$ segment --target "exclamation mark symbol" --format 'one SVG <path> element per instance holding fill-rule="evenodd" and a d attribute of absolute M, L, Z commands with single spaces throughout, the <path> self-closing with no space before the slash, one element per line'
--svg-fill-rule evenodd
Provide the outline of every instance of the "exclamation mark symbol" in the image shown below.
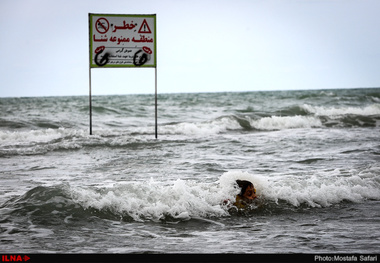
<path fill-rule="evenodd" d="M 144 20 L 138 32 L 138 33 L 143 34 L 151 33 L 150 27 L 149 26 L 145 18 Z"/>

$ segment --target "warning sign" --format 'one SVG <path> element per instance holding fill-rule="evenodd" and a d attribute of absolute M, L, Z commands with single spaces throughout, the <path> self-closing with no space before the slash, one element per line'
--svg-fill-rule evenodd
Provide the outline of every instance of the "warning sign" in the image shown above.
<path fill-rule="evenodd" d="M 139 33 L 144 33 L 151 34 L 151 31 L 148 24 L 145 19 L 144 20 L 138 32 Z"/>
<path fill-rule="evenodd" d="M 90 54 L 90 68 L 109 67 L 156 67 L 156 15 L 128 15 L 106 14 L 89 14 Z"/>

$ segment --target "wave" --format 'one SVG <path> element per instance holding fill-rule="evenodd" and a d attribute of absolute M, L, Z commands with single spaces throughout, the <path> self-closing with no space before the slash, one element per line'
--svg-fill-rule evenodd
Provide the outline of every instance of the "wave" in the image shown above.
<path fill-rule="evenodd" d="M 12 132 L 8 131 L 0 131 L 0 157 L 19 155 L 36 155 L 43 154 L 54 151 L 63 151 L 81 149 L 86 147 L 90 148 L 97 147 L 108 147 L 112 148 L 123 147 L 127 147 L 137 143 L 141 145 L 154 142 L 154 136 L 140 136 L 138 133 L 131 136 L 130 132 L 126 134 L 122 131 L 118 130 L 111 130 L 107 129 L 97 130 L 98 134 L 90 135 L 87 129 L 70 129 L 60 128 L 58 129 L 50 129 Z"/>
<path fill-rule="evenodd" d="M 300 107 L 305 110 L 307 112 L 315 115 L 316 116 L 341 117 L 339 116 L 346 115 L 352 115 L 369 116 L 380 115 L 380 104 L 374 104 L 364 107 L 333 107 L 313 106 L 306 104 L 304 104 L 304 105 Z"/>
<path fill-rule="evenodd" d="M 331 172 L 322 172 L 311 175 L 306 175 L 302 178 L 291 175 L 283 175 L 267 177 L 255 175 L 240 171 L 224 173 L 220 180 L 226 185 L 231 185 L 237 179 L 249 180 L 254 183 L 258 195 L 269 201 L 274 202 L 280 206 L 280 202 L 284 202 L 295 207 L 303 205 L 311 207 L 327 207 L 344 201 L 357 202 L 361 202 L 368 199 L 380 200 L 380 181 L 378 177 L 380 173 L 380 167 L 375 166 L 363 171 L 359 174 L 354 174 L 351 176 L 342 176 L 338 169 Z"/>
<path fill-rule="evenodd" d="M 374 104 L 364 107 L 333 107 L 313 106 L 305 104 L 301 107 L 310 114 L 311 114 L 320 119 L 324 126 L 329 127 L 338 127 L 342 128 L 359 127 L 379 127 L 380 121 L 380 104 Z"/>
<path fill-rule="evenodd" d="M 25 131 L 9 132 L 11 131 L 0 131 L 0 157 L 12 155 L 24 155 L 41 154 L 60 149 L 71 149 L 80 148 L 83 144 L 81 145 L 75 142 L 75 138 L 86 138 L 85 131 L 84 130 L 64 129 L 65 128 L 53 129 L 48 129 Z"/>
<path fill-rule="evenodd" d="M 43 154 L 53 151 L 62 151 L 80 149 L 86 147 L 122 147 L 137 143 L 141 144 L 150 143 L 154 136 L 154 126 L 142 126 L 130 127 L 127 129 L 121 129 L 115 126 L 113 129 L 97 129 L 93 135 L 89 135 L 88 129 L 59 128 L 55 129 L 51 128 L 22 131 L 0 131 L 0 157 L 18 155 L 28 155 Z M 380 123 L 380 117 L 376 115 L 375 117 L 365 116 L 344 116 L 332 118 L 323 116 L 274 116 L 257 118 L 248 116 L 238 116 L 234 115 L 220 117 L 209 121 L 197 122 L 185 122 L 161 124 L 158 125 L 158 135 L 163 136 L 180 135 L 171 139 L 182 139 L 186 140 L 190 137 L 198 137 L 211 136 L 228 133 L 244 132 L 270 131 L 292 129 L 308 129 L 328 127 L 346 128 L 355 127 L 378 127 Z"/>
<path fill-rule="evenodd" d="M 260 116 L 255 112 L 250 112 L 245 115 L 238 114 L 221 116 L 205 121 L 181 122 L 162 123 L 158 125 L 158 133 L 164 136 L 175 135 L 195 137 L 212 136 L 226 133 L 268 131 L 292 129 L 307 129 L 331 127 L 341 128 L 364 127 L 380 127 L 380 104 L 374 104 L 364 107 L 328 107 L 305 105 L 285 108 L 276 115 L 270 116 Z M 57 127 L 57 123 L 53 122 L 49 124 L 40 124 L 43 128 L 28 130 L 0 130 L 0 157 L 16 155 L 29 155 L 42 154 L 53 151 L 79 149 L 85 147 L 96 147 L 100 146 L 111 147 L 121 147 L 137 143 L 143 144 L 148 143 L 154 138 L 154 126 L 136 122 L 126 128 L 122 125 L 113 124 L 113 128 L 98 128 L 91 137 L 87 129 Z M 30 125 L 22 122 L 13 121 L 11 125 L 19 127 Z"/>
<path fill-rule="evenodd" d="M 277 116 L 265 117 L 256 120 L 252 119 L 248 116 L 243 117 L 233 116 L 224 116 L 211 121 L 192 123 L 185 123 L 187 122 L 173 124 L 169 124 L 159 127 L 159 132 L 162 134 L 173 134 L 194 135 L 198 135 L 200 136 L 217 134 L 232 131 L 257 131 L 261 130 L 263 131 L 289 129 L 321 127 L 323 126 L 321 122 L 318 118 L 307 116 L 293 116 L 281 117 Z"/>
<path fill-rule="evenodd" d="M 301 116 L 283 117 L 274 116 L 262 118 L 258 120 L 252 120 L 251 123 L 256 129 L 261 130 L 278 130 L 289 129 L 302 128 L 306 128 L 323 127 L 322 122 L 317 118 L 309 116 Z"/>
<path fill-rule="evenodd" d="M 73 127 L 74 125 L 68 121 L 54 121 L 46 119 L 38 118 L 30 119 L 26 120 L 20 119 L 12 119 L 0 118 L 0 128 L 9 130 L 20 129 L 29 129 L 29 130 L 50 128 L 53 129 L 57 129 L 63 127 L 67 128 L 69 127 Z"/>
<path fill-rule="evenodd" d="M 115 186 L 98 188 L 90 187 L 74 187 L 67 185 L 49 186 L 51 187 L 39 186 L 34 188 L 21 196 L 8 201 L 0 207 L 4 214 L 8 213 L 9 216 L 24 217 L 28 217 L 32 216 L 35 220 L 50 220 L 54 224 L 60 221 L 67 221 L 71 218 L 86 220 L 91 217 L 97 217 L 114 220 L 133 221 L 177 221 L 188 220 L 192 217 L 219 217 L 228 215 L 228 212 L 219 204 L 214 202 L 219 194 L 203 184 L 199 184 L 178 180 L 169 185 L 152 181 L 142 182 L 121 183 Z"/>
<path fill-rule="evenodd" d="M 24 217 L 34 216 L 34 220 L 41 220 L 50 224 L 68 223 L 72 220 L 87 220 L 93 217 L 98 217 L 112 220 L 135 221 L 153 221 L 157 222 L 164 221 L 178 222 L 180 221 L 201 218 L 217 218 L 233 216 L 230 207 L 224 204 L 224 200 L 233 200 L 239 190 L 234 182 L 238 179 L 248 180 L 254 183 L 258 195 L 263 202 L 261 208 L 253 207 L 249 216 L 264 209 L 269 214 L 280 211 L 287 207 L 299 208 L 304 205 L 311 208 L 320 207 L 326 207 L 346 201 L 355 203 L 369 200 L 380 200 L 380 182 L 378 178 L 380 167 L 373 167 L 359 173 L 348 176 L 341 176 L 337 170 L 326 174 L 316 174 L 303 178 L 287 175 L 267 177 L 255 175 L 242 171 L 232 171 L 224 173 L 216 182 L 209 183 L 186 180 L 178 180 L 167 182 L 156 181 L 156 180 L 114 183 L 108 186 L 98 187 L 83 187 L 66 185 L 46 186 L 39 186 L 30 190 L 20 197 L 16 197 L 8 201 L 0 207 L 1 211 L 9 216 Z"/>
<path fill-rule="evenodd" d="M 121 113 L 121 108 L 120 110 L 109 107 L 101 106 L 92 106 L 92 110 L 94 113 L 105 114 L 113 114 L 120 115 Z M 88 109 L 85 108 L 85 111 L 88 112 Z"/>
<path fill-rule="evenodd" d="M 344 128 L 357 127 L 378 127 L 380 123 L 380 104 L 375 104 L 364 107 L 320 107 L 305 104 L 301 106 L 292 106 L 276 112 L 276 115 L 268 116 L 259 116 L 254 112 L 243 112 L 249 115 L 237 115 L 223 116 L 209 121 L 199 122 L 185 122 L 165 124 L 159 128 L 160 134 L 206 135 L 215 134 L 231 131 L 241 130 L 246 131 L 266 131 L 290 129 L 307 128 L 334 127 Z"/>
<path fill-rule="evenodd" d="M 210 121 L 200 122 L 184 122 L 162 125 L 158 129 L 161 134 L 173 134 L 194 135 L 207 135 L 216 134 L 230 130 L 239 130 L 244 128 L 236 117 L 232 116 L 226 116 L 224 117 L 220 117 Z"/>

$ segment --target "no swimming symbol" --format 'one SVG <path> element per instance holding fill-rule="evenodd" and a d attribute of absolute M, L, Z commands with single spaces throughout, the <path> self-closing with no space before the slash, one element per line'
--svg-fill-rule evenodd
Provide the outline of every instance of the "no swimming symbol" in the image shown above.
<path fill-rule="evenodd" d="M 107 19 L 103 18 L 100 18 L 96 21 L 95 26 L 96 30 L 101 34 L 105 34 L 109 29 L 109 23 Z"/>

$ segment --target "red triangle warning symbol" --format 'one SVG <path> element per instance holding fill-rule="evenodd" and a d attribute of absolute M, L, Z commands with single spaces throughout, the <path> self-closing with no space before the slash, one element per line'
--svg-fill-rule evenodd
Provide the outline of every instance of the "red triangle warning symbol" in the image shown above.
<path fill-rule="evenodd" d="M 138 32 L 139 33 L 146 33 L 144 34 L 148 33 L 152 33 L 150 29 L 146 20 L 145 18 Z"/>

